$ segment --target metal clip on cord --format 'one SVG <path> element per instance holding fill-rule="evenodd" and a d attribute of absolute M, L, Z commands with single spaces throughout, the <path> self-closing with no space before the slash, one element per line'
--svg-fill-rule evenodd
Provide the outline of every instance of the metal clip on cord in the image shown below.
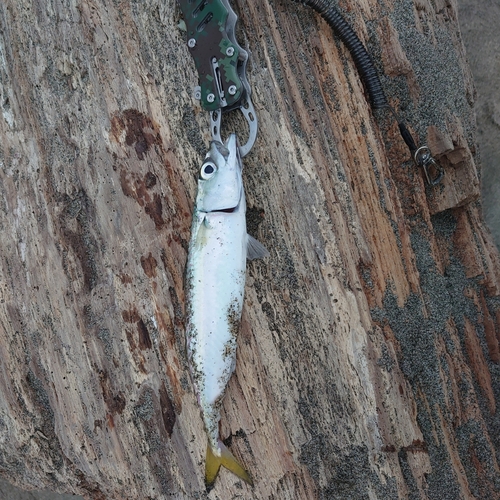
<path fill-rule="evenodd" d="M 426 145 L 419 147 L 417 147 L 413 138 L 405 123 L 398 116 L 391 106 L 390 110 L 397 120 L 401 136 L 409 149 L 415 164 L 423 169 L 428 183 L 432 186 L 434 186 L 440 183 L 444 176 L 444 170 L 434 159 L 431 154 L 430 150 Z M 435 174 L 434 176 L 430 171 L 431 169 Z"/>
<path fill-rule="evenodd" d="M 415 164 L 423 168 L 427 181 L 430 185 L 434 186 L 440 183 L 444 175 L 444 169 L 436 162 L 432 156 L 429 148 L 424 145 L 419 148 L 414 152 L 413 157 Z M 431 168 L 435 172 L 435 176 L 430 172 Z"/>

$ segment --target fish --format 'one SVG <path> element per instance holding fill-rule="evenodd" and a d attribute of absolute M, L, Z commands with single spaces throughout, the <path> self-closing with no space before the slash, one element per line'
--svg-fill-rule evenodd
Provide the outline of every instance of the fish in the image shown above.
<path fill-rule="evenodd" d="M 186 341 L 187 355 L 193 387 L 196 394 L 208 440 L 205 465 L 205 484 L 208 490 L 212 488 L 222 465 L 248 484 L 253 484 L 249 474 L 222 442 L 219 433 L 220 412 L 225 391 L 236 364 L 237 336 L 240 328 L 246 273 L 246 260 L 265 257 L 269 254 L 263 245 L 247 233 L 245 216 L 246 204 L 242 175 L 242 163 L 236 134 L 231 134 L 225 143 L 213 140 L 199 172 L 198 187 L 193 214 L 186 272 Z"/>

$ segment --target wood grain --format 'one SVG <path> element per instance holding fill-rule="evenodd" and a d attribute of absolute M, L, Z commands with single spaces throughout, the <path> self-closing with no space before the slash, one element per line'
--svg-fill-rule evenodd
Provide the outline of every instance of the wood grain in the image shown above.
<path fill-rule="evenodd" d="M 498 253 L 482 222 L 472 106 L 474 93 L 457 23 L 456 2 L 345 0 L 338 3 L 378 64 L 390 102 L 407 120 L 420 143 L 427 142 L 447 171 L 443 185 L 427 187 L 422 173 L 412 164 L 389 113 L 373 114 L 348 52 L 317 15 L 294 2 L 281 0 L 234 1 L 240 20 L 238 39 L 252 51 L 248 73 L 261 129 L 255 147 L 244 161 L 250 232 L 269 248 L 270 258 L 250 263 L 236 369 L 225 398 L 220 431 L 256 481 L 253 490 L 223 470 L 212 493 L 205 495 L 202 476 L 206 439 L 189 378 L 184 349 L 184 274 L 197 170 L 209 141 L 208 117 L 191 95 L 197 79 L 179 23 L 175 1 L 8 0 L 0 5 L 0 287 L 0 473 L 23 488 L 49 488 L 95 499 L 231 498 L 282 499 L 500 498 L 499 375 L 500 266 Z M 227 117 L 223 130 L 242 129 L 237 118 Z"/>

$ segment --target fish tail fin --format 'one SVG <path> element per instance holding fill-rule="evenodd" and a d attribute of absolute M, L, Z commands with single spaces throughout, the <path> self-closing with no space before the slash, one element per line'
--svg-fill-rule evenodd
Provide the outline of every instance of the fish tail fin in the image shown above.
<path fill-rule="evenodd" d="M 237 460 L 234 456 L 220 440 L 219 445 L 221 452 L 220 457 L 215 454 L 214 453 L 209 443 L 208 443 L 206 456 L 205 479 L 205 483 L 208 490 L 211 490 L 213 486 L 221 466 L 226 468 L 238 477 L 246 482 L 253 487 L 253 483 L 251 478 L 247 472 Z"/>

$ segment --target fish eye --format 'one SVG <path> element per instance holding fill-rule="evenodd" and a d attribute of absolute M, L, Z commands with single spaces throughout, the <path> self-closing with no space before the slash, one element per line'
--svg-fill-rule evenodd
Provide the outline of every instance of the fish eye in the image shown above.
<path fill-rule="evenodd" d="M 212 162 L 210 161 L 206 161 L 202 166 L 200 172 L 200 177 L 205 180 L 209 179 L 214 175 L 217 170 L 217 169 L 216 165 Z"/>

